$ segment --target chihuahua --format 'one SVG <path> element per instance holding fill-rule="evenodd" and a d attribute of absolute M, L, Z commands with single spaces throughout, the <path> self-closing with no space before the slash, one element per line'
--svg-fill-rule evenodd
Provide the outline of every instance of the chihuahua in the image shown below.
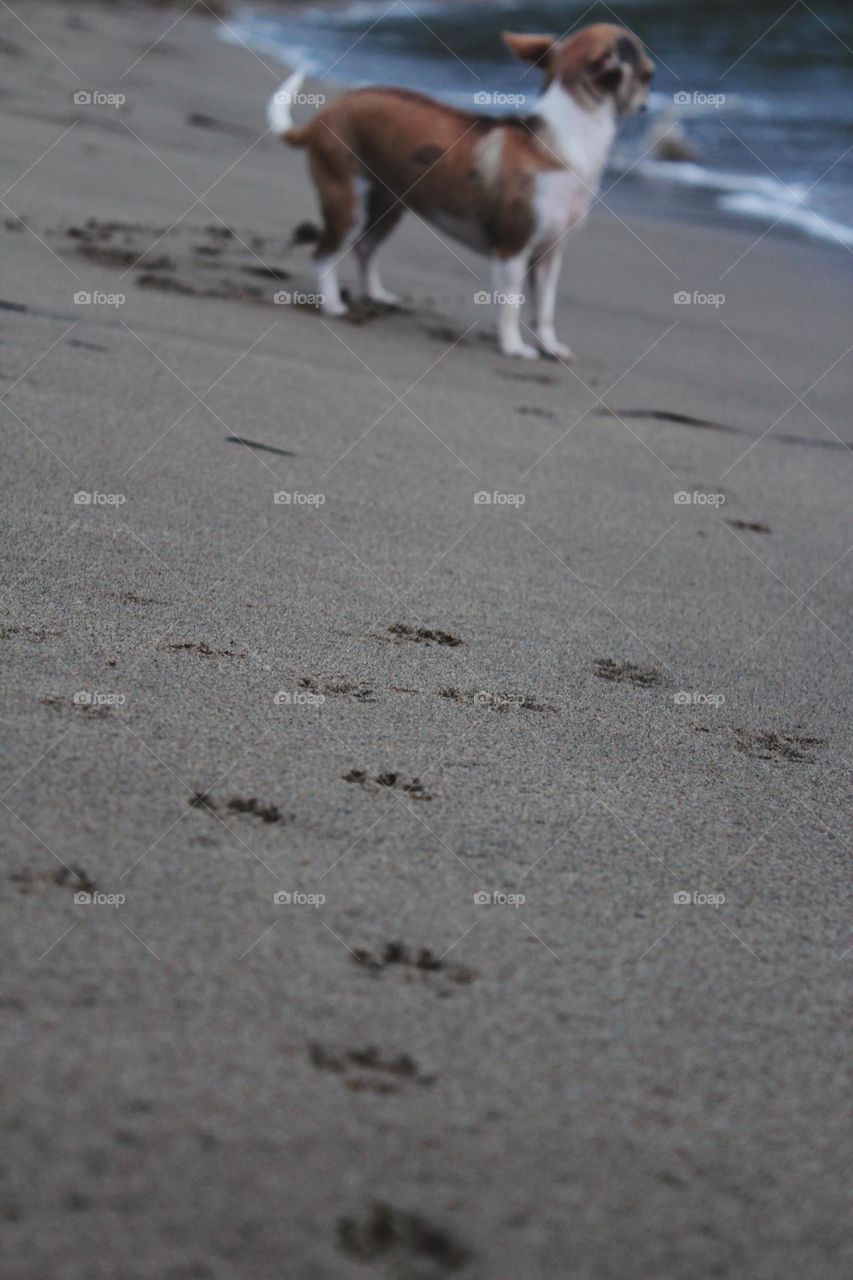
<path fill-rule="evenodd" d="M 323 228 L 302 235 L 314 239 L 321 308 L 332 317 L 347 313 L 337 278 L 337 263 L 350 248 L 355 253 L 366 298 L 390 305 L 398 300 L 383 287 L 376 266 L 375 253 L 407 210 L 492 260 L 500 348 L 506 355 L 534 358 L 542 351 L 565 362 L 572 359 L 570 348 L 558 340 L 553 323 L 564 238 L 583 219 L 596 191 L 621 118 L 646 107 L 654 67 L 638 38 L 624 27 L 596 23 L 563 40 L 549 35 L 503 34 L 510 52 L 544 72 L 544 86 L 531 115 L 502 117 L 464 111 L 400 87 L 372 87 L 345 92 L 304 125 L 294 127 L 290 109 L 304 78 L 300 71 L 289 77 L 269 101 L 269 128 L 293 147 L 306 148 L 322 214 Z M 536 346 L 523 340 L 521 326 L 523 290 L 529 271 L 535 284 Z"/>

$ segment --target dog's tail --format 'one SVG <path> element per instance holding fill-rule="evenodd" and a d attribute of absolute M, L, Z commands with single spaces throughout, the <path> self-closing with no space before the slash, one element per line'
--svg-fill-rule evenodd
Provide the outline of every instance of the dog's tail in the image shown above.
<path fill-rule="evenodd" d="M 292 105 L 298 94 L 304 80 L 304 71 L 298 70 L 290 75 L 271 96 L 267 106 L 267 119 L 269 128 L 282 140 L 293 146 L 304 145 L 304 129 L 294 126 L 291 111 Z"/>

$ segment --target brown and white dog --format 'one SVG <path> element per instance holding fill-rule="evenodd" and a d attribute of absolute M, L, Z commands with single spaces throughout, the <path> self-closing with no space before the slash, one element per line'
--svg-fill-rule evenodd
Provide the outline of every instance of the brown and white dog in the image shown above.
<path fill-rule="evenodd" d="M 570 349 L 558 340 L 553 326 L 556 292 L 565 234 L 581 221 L 595 195 L 620 118 L 645 107 L 654 68 L 637 36 L 620 26 L 596 23 L 567 38 L 504 33 L 503 39 L 514 55 L 542 69 L 546 79 L 532 116 L 496 117 L 464 111 L 401 88 L 366 88 L 347 92 L 322 109 L 308 124 L 294 127 L 290 110 L 302 82 L 302 73 L 294 73 L 269 100 L 269 127 L 291 146 L 307 148 L 324 222 L 314 248 L 324 312 L 334 316 L 346 313 L 337 278 L 338 261 L 351 247 L 356 256 L 366 297 L 386 304 L 397 300 L 381 284 L 373 255 L 407 209 L 493 260 L 495 297 L 499 307 L 499 342 L 504 354 L 534 358 L 538 349 L 523 340 L 520 325 L 522 295 L 528 272 L 532 270 L 536 296 L 536 336 L 542 351 L 561 359 L 571 359 Z"/>

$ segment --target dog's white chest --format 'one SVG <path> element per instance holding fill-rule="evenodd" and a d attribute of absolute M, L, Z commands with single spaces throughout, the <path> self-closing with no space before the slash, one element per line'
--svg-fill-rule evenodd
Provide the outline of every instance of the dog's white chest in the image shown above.
<path fill-rule="evenodd" d="M 552 171 L 540 174 L 536 181 L 536 190 L 534 200 L 534 210 L 537 241 L 543 244 L 552 243 L 559 239 L 573 226 L 581 220 L 587 209 L 595 189 L 588 188 L 572 171 Z"/>
<path fill-rule="evenodd" d="M 610 105 L 591 111 L 582 109 L 556 82 L 545 93 L 537 106 L 537 113 L 548 123 L 549 148 L 568 166 L 567 170 L 543 172 L 537 180 L 536 199 L 537 230 L 543 239 L 561 235 L 582 218 L 595 194 L 616 132 L 616 123 Z"/>
<path fill-rule="evenodd" d="M 612 105 L 606 102 L 591 110 L 582 107 L 555 81 L 537 103 L 536 112 L 548 125 L 550 136 L 549 146 L 589 188 L 595 189 L 599 180 L 616 133 L 616 122 Z"/>

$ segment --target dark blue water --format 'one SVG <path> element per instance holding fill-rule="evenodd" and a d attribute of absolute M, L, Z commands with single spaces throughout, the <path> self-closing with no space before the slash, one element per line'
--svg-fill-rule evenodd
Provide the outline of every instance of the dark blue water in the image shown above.
<path fill-rule="evenodd" d="M 538 75 L 510 58 L 499 38 L 502 29 L 562 34 L 593 21 L 623 21 L 643 39 L 658 67 L 651 114 L 625 126 L 606 185 L 625 174 L 607 197 L 608 204 L 678 215 L 687 213 L 750 221 L 758 234 L 767 227 L 853 250 L 853 0 L 796 1 L 787 13 L 785 0 L 766 3 L 737 0 L 621 0 L 618 17 L 607 5 L 487 0 L 357 0 L 349 5 L 283 5 L 279 14 L 243 12 L 235 24 L 241 38 L 286 66 L 299 65 L 331 84 L 397 83 L 459 103 L 487 110 L 498 94 L 522 96 L 519 111 L 533 109 Z M 651 133 L 674 125 L 674 132 L 696 155 L 692 162 L 674 163 L 653 158 Z"/>

